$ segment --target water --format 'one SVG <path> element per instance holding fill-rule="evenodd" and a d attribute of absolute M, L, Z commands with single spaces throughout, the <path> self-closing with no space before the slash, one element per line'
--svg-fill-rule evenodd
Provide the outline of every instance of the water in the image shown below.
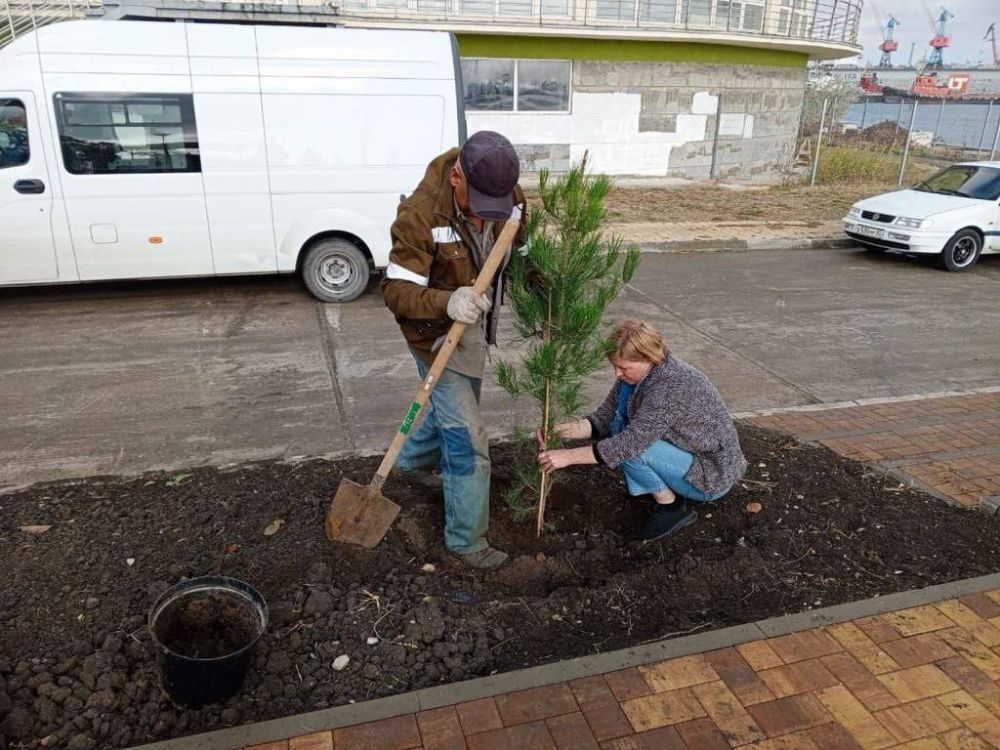
<path fill-rule="evenodd" d="M 948 102 L 943 105 L 938 102 L 919 102 L 913 132 L 934 132 L 934 143 L 949 146 L 963 146 L 969 148 L 979 148 L 981 144 L 984 150 L 983 158 L 988 158 L 1000 123 L 1000 102 L 994 103 L 991 113 L 987 103 L 962 103 Z M 905 129 L 909 125 L 913 101 L 905 101 L 901 103 L 872 102 L 861 102 L 854 104 L 843 118 L 843 123 L 865 128 L 883 122 L 896 122 Z M 987 112 L 990 119 L 986 122 Z M 984 136 L 984 122 L 986 127 Z"/>

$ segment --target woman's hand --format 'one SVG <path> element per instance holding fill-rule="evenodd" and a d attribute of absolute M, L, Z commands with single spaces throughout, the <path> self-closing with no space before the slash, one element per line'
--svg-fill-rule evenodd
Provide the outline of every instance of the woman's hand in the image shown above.
<path fill-rule="evenodd" d="M 592 435 L 592 427 L 589 420 L 583 419 L 556 425 L 554 429 L 557 435 L 564 440 L 583 440 L 590 439 Z M 544 450 L 546 446 L 542 438 L 541 430 L 536 432 L 536 439 L 540 448 Z"/>
<path fill-rule="evenodd" d="M 538 454 L 538 465 L 545 474 L 570 466 L 582 464 L 597 464 L 593 446 L 588 445 L 577 448 L 543 451 Z"/>
<path fill-rule="evenodd" d="M 544 451 L 538 454 L 538 463 L 543 473 L 549 473 L 575 464 L 572 454 L 575 452 L 571 449 L 560 449 L 556 450 Z"/>

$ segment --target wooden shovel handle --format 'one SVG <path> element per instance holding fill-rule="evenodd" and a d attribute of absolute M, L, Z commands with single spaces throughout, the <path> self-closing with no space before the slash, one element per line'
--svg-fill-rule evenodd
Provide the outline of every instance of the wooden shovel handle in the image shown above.
<path fill-rule="evenodd" d="M 419 412 L 425 405 L 466 329 L 468 325 L 455 321 L 450 328 L 444 343 L 438 350 L 434 361 L 424 381 L 418 389 L 408 412 L 387 451 L 371 483 L 372 488 L 379 488 L 386 479 L 405 443 Z M 486 293 L 512 244 L 520 225 L 518 217 L 507 220 L 488 257 L 473 285 L 473 290 L 481 295 Z"/>

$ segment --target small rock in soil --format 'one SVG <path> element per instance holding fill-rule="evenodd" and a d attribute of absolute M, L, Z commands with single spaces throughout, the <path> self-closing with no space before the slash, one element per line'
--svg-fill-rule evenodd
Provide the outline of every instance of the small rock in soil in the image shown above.
<path fill-rule="evenodd" d="M 305 577 L 307 582 L 313 584 L 329 584 L 332 577 L 332 571 L 329 565 L 323 562 L 316 562 L 309 567 Z"/>
<path fill-rule="evenodd" d="M 348 665 L 350 661 L 350 657 L 345 654 L 337 657 L 332 663 L 332 667 L 335 671 L 340 672 L 344 670 Z"/>
<path fill-rule="evenodd" d="M 334 608 L 336 603 L 334 598 L 330 593 L 315 588 L 309 595 L 303 611 L 305 615 L 310 616 L 325 614 Z"/>
<path fill-rule="evenodd" d="M 295 621 L 296 617 L 293 605 L 285 601 L 277 601 L 270 605 L 270 621 L 273 625 L 278 626 L 288 625 Z"/>
<path fill-rule="evenodd" d="M 80 733 L 72 737 L 66 746 L 66 750 L 91 750 L 96 746 L 96 741 L 86 734 Z"/>
<path fill-rule="evenodd" d="M 10 710 L 7 716 L 0 725 L 0 732 L 9 739 L 15 741 L 29 738 L 31 734 L 33 726 L 33 720 L 31 715 L 28 710 L 20 707 L 17 707 Z"/>
<path fill-rule="evenodd" d="M 265 670 L 271 674 L 280 674 L 286 672 L 291 668 L 292 662 L 291 658 L 287 652 L 279 651 L 271 655 L 266 664 Z"/>
<path fill-rule="evenodd" d="M 105 712 L 110 711 L 117 707 L 118 703 L 118 698 L 115 692 L 109 688 L 104 690 L 100 690 L 91 694 L 86 703 L 85 709 L 95 709 L 100 712 Z"/>
<path fill-rule="evenodd" d="M 158 598 L 170 588 L 170 584 L 164 581 L 153 581 L 146 586 L 146 595 L 151 601 Z"/>

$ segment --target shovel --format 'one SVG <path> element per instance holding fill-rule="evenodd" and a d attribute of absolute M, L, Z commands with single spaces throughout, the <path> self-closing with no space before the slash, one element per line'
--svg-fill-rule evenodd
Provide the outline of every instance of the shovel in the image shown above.
<path fill-rule="evenodd" d="M 468 325 L 454 321 L 425 379 L 419 387 L 412 403 L 378 469 L 368 485 L 361 485 L 346 478 L 342 480 L 326 516 L 326 532 L 329 540 L 373 548 L 383 539 L 400 510 L 400 506 L 384 496 L 381 489 L 398 457 L 420 411 L 426 403 Z M 489 255 L 473 284 L 474 291 L 479 294 L 485 294 L 502 264 L 521 223 L 518 218 L 511 218 L 506 222 Z"/>

